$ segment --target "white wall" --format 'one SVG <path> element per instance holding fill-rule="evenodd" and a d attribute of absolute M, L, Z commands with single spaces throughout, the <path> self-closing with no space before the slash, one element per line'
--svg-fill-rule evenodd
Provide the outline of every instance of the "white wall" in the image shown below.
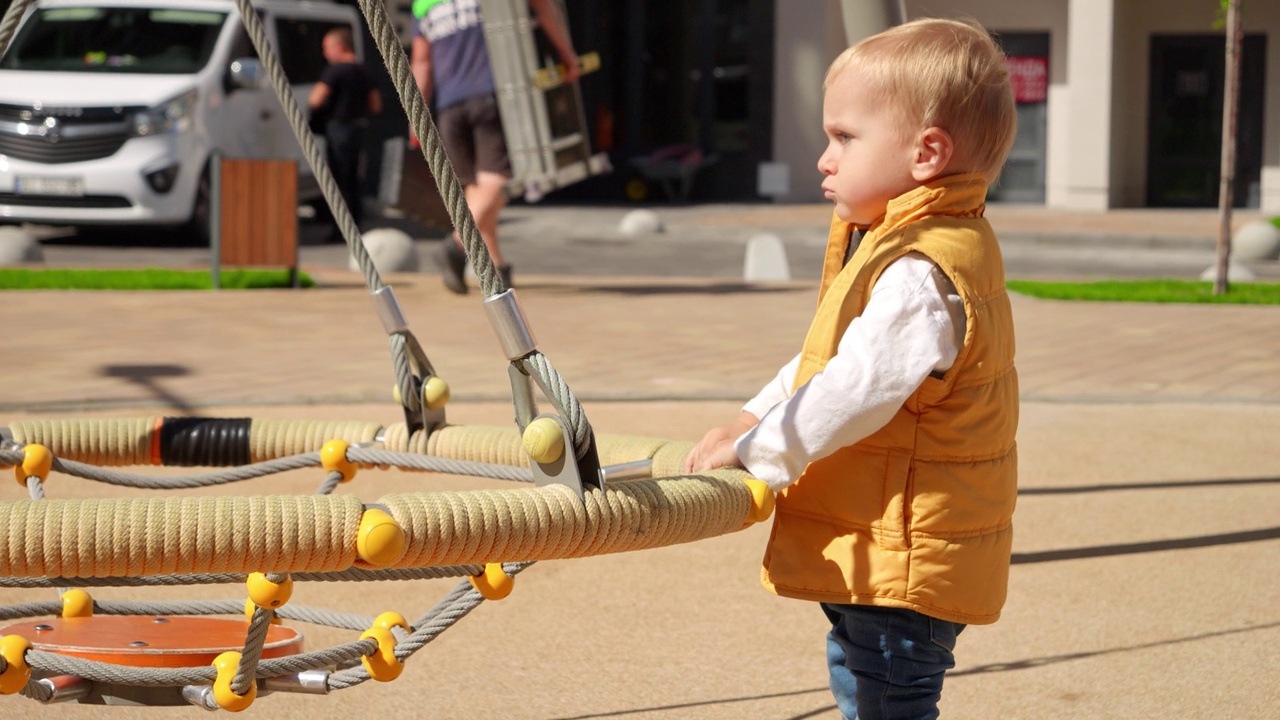
<path fill-rule="evenodd" d="M 775 24 L 773 162 L 785 164 L 789 169 L 790 192 L 775 197 L 779 202 L 822 202 L 821 177 L 815 166 L 825 144 L 822 128 L 822 84 L 828 64 L 846 47 L 839 0 L 777 0 L 775 7 Z"/>

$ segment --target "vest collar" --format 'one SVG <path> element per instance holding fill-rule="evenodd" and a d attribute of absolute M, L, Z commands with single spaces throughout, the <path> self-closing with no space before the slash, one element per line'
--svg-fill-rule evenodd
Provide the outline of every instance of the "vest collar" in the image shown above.
<path fill-rule="evenodd" d="M 977 173 L 966 173 L 945 176 L 911 190 L 888 202 L 885 215 L 875 221 L 865 230 L 860 249 L 870 249 L 881 236 L 928 216 L 982 217 L 985 210 L 985 199 L 988 188 L 984 175 Z M 821 288 L 823 293 L 845 266 L 851 231 L 856 227 L 833 214 L 823 268 Z"/>
<path fill-rule="evenodd" d="M 981 217 L 985 209 L 985 198 L 987 191 L 987 183 L 981 174 L 969 173 L 946 176 L 902 194 L 888 203 L 885 216 L 870 229 L 877 235 L 889 232 L 927 216 L 948 216 Z"/>

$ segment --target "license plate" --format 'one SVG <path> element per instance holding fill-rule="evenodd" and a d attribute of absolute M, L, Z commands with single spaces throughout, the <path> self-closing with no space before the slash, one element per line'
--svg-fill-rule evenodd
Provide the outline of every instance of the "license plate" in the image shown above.
<path fill-rule="evenodd" d="M 85 194 L 83 177 L 22 176 L 18 176 L 15 181 L 15 194 L 22 195 L 82 196 Z"/>

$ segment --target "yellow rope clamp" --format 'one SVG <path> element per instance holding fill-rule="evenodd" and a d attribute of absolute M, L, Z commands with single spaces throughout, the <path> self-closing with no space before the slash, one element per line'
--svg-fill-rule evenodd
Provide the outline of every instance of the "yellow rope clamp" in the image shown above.
<path fill-rule="evenodd" d="M 33 647 L 30 641 L 19 635 L 8 635 L 0 639 L 0 657 L 5 661 L 6 666 L 0 673 L 0 694 L 8 695 L 20 692 L 29 682 L 31 675 L 31 669 L 25 658 L 25 653 Z"/>
<path fill-rule="evenodd" d="M 293 582 L 292 577 L 286 576 L 282 582 L 278 583 L 270 581 L 263 572 L 250 573 L 246 581 L 246 584 L 250 600 L 258 607 L 264 609 L 275 610 L 286 604 L 290 599 L 293 588 Z"/>
<path fill-rule="evenodd" d="M 22 463 L 14 468 L 16 480 L 21 487 L 27 487 L 27 477 L 38 477 L 41 481 L 45 481 L 52 467 L 53 457 L 49 449 L 40 444 L 28 444 L 23 448 L 24 458 Z"/>
<path fill-rule="evenodd" d="M 512 592 L 514 584 L 514 578 L 504 572 L 501 563 L 486 563 L 484 572 L 480 575 L 467 576 L 473 586 L 486 600 L 500 600 L 508 596 Z"/>
<path fill-rule="evenodd" d="M 422 399 L 424 406 L 431 410 L 437 410 L 442 408 L 451 400 L 451 391 L 449 385 L 443 380 L 436 376 L 429 376 L 422 386 Z"/>
<path fill-rule="evenodd" d="M 376 508 L 369 508 L 362 514 L 357 539 L 357 554 L 367 564 L 376 567 L 386 567 L 396 562 L 404 555 L 407 544 L 407 538 L 404 530 L 394 518 L 384 511 Z"/>
<path fill-rule="evenodd" d="M 256 700 L 257 687 L 256 682 L 250 684 L 248 691 L 243 695 L 238 695 L 231 690 L 231 683 L 238 669 L 241 653 L 234 651 L 226 651 L 217 656 L 212 664 L 217 670 L 217 677 L 213 685 L 214 698 L 219 707 L 230 712 L 239 712 L 249 707 Z"/>
<path fill-rule="evenodd" d="M 759 523 L 769 518 L 773 511 L 775 503 L 775 494 L 766 483 L 754 478 L 747 478 L 743 480 L 751 492 L 751 511 L 748 519 L 749 523 Z"/>
<path fill-rule="evenodd" d="M 542 464 L 554 463 L 562 456 L 565 448 L 564 435 L 559 424 L 551 418 L 543 417 L 534 420 L 527 425 L 522 435 L 522 442 L 525 452 L 535 461 Z"/>
<path fill-rule="evenodd" d="M 349 482 L 355 475 L 358 467 L 347 458 L 348 443 L 340 439 L 332 439 L 323 445 L 320 453 L 321 465 L 326 472 L 339 472 L 342 476 L 342 482 Z"/>
<path fill-rule="evenodd" d="M 93 613 L 93 597 L 85 591 L 80 589 L 71 589 L 60 595 L 63 605 L 62 618 L 78 618 L 91 617 Z"/>
<path fill-rule="evenodd" d="M 385 612 L 375 618 L 373 626 L 361 635 L 361 640 L 372 638 L 379 642 L 377 651 L 362 658 L 363 665 L 372 678 L 380 682 L 388 682 L 396 679 L 403 671 L 404 665 L 395 655 L 396 640 L 390 628 L 398 626 L 408 632 L 412 629 L 401 614 L 393 612 Z"/>

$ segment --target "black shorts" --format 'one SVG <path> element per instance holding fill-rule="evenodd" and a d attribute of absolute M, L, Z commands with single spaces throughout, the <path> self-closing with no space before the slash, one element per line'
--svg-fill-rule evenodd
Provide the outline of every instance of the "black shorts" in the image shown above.
<path fill-rule="evenodd" d="M 496 96 L 486 95 L 467 99 L 438 111 L 437 125 L 445 151 L 461 183 L 465 186 L 475 182 L 476 173 L 481 171 L 496 173 L 510 177 L 511 167 L 500 118 Z"/>

